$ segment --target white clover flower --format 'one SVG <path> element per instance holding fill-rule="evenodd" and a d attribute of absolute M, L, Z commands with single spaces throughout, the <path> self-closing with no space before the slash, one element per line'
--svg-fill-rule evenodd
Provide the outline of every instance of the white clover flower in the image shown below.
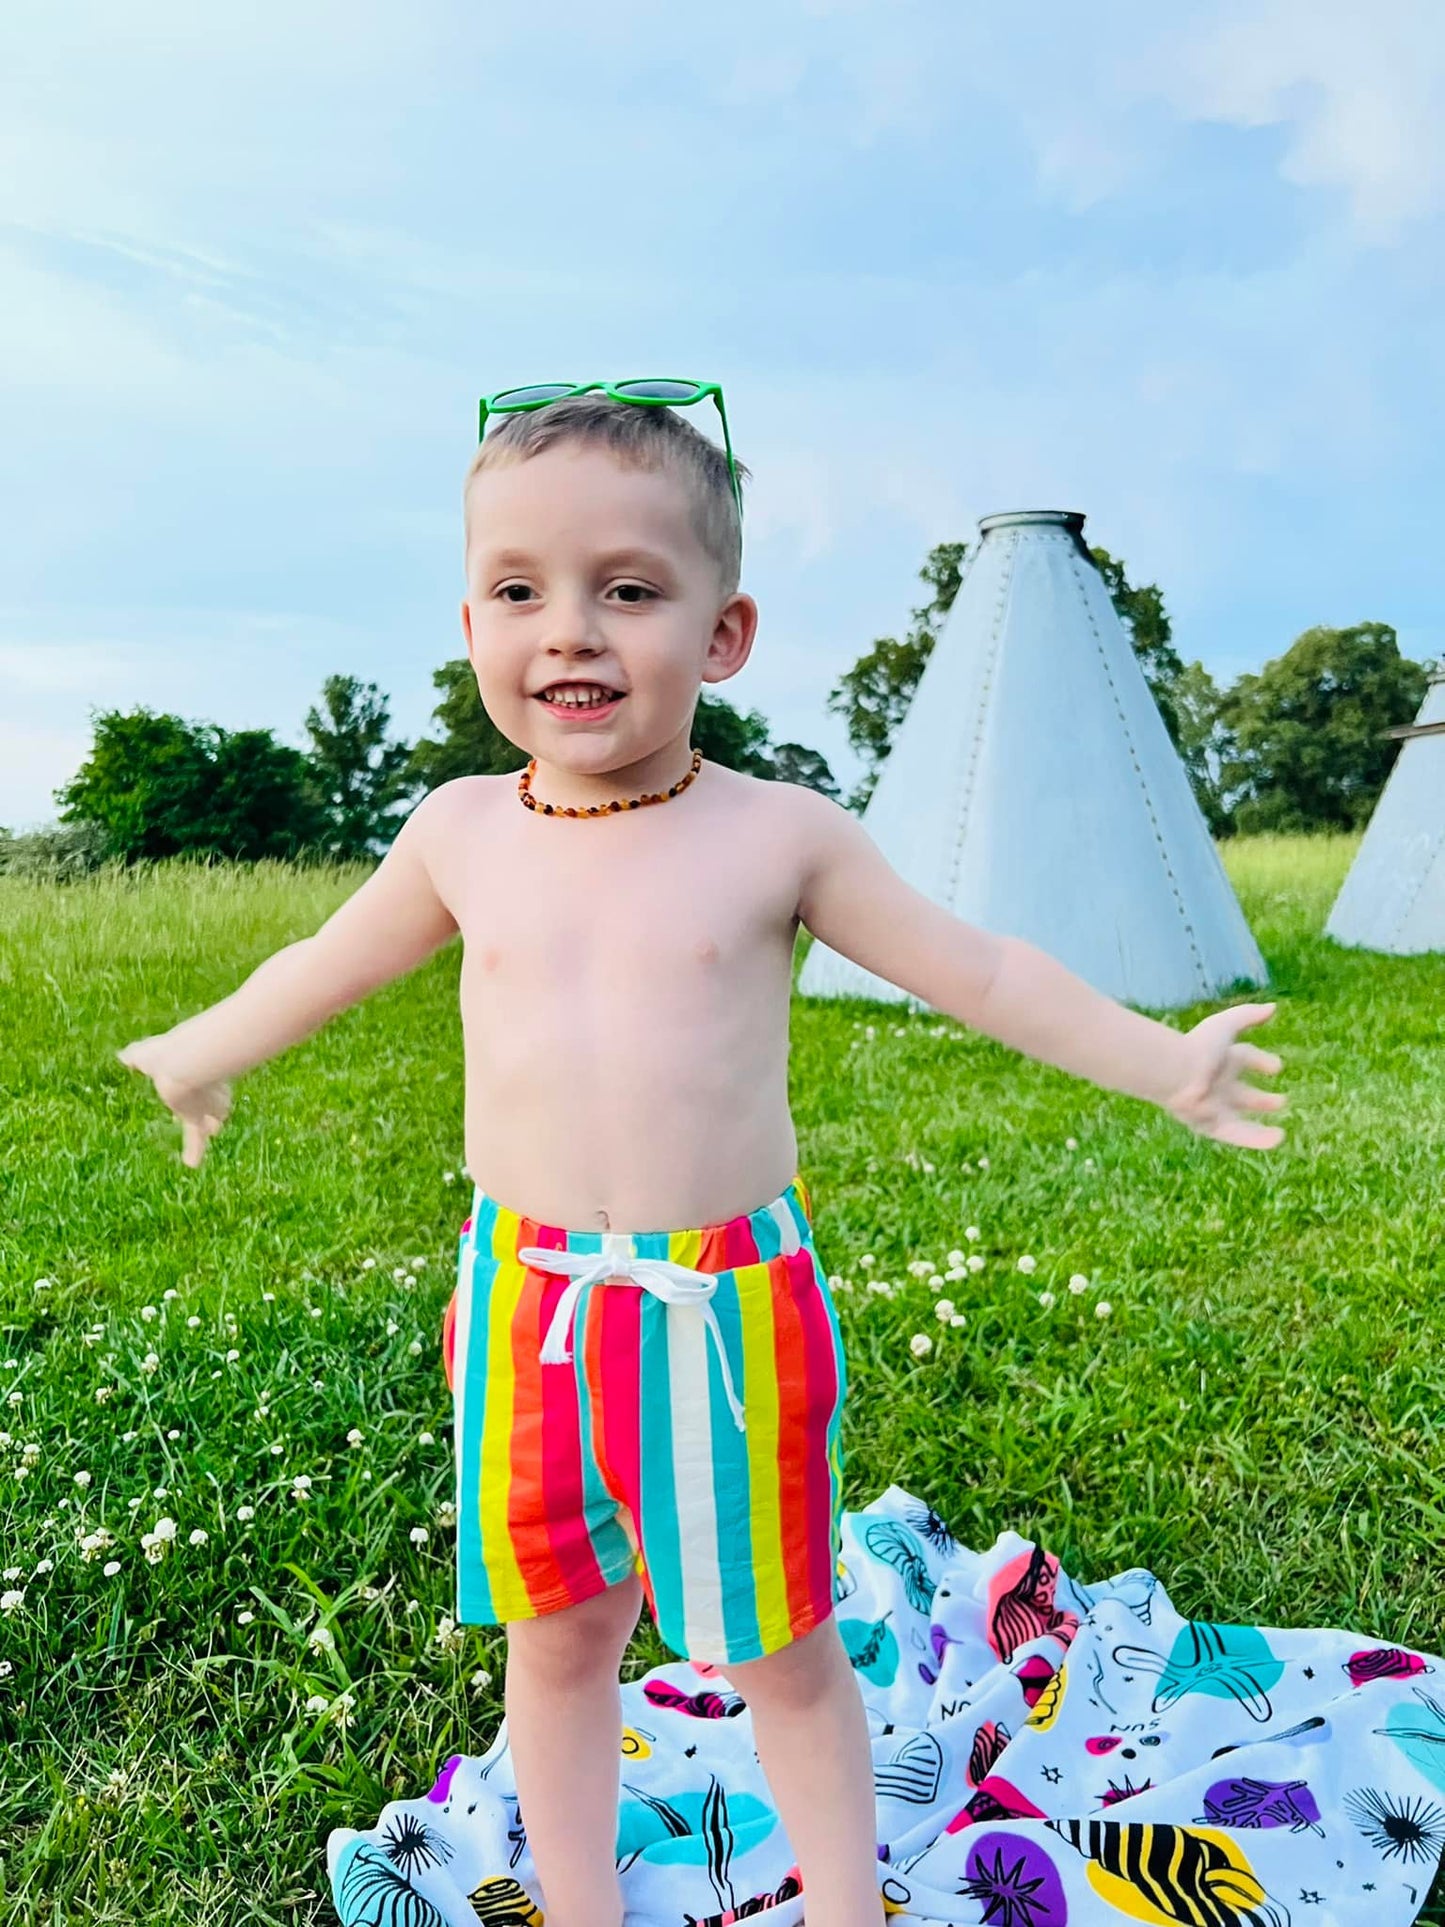
<path fill-rule="evenodd" d="M 309 1314 L 313 1319 L 320 1318 L 323 1314 L 323 1308 L 319 1307 L 308 1307 Z"/>
<path fill-rule="evenodd" d="M 208 1543 L 209 1536 L 207 1530 L 200 1528 L 196 1528 L 189 1534 L 189 1543 L 193 1546 L 199 1546 Z"/>
<path fill-rule="evenodd" d="M 167 1440 L 171 1442 L 178 1440 L 181 1435 L 178 1428 L 171 1428 L 167 1433 Z"/>
<path fill-rule="evenodd" d="M 33 1288 L 37 1290 L 51 1288 L 54 1281 L 46 1276 L 35 1280 Z"/>
<path fill-rule="evenodd" d="M 980 1169 L 988 1169 L 990 1165 L 990 1161 L 987 1155 L 980 1155 L 976 1161 Z"/>
<path fill-rule="evenodd" d="M 471 1674 L 469 1684 L 474 1691 L 480 1691 L 490 1684 L 492 1679 L 492 1673 L 484 1668 L 479 1668 Z"/>
<path fill-rule="evenodd" d="M 449 1615 L 441 1615 L 433 1642 L 447 1651 L 460 1651 L 465 1644 L 465 1632 Z"/>
<path fill-rule="evenodd" d="M 952 1327 L 958 1327 L 966 1324 L 966 1315 L 961 1312 L 955 1312 L 951 1317 L 949 1322 Z"/>
<path fill-rule="evenodd" d="M 254 1508 L 249 1505 L 242 1505 L 237 1508 L 236 1517 L 239 1522 L 249 1522 L 254 1516 Z"/>
<path fill-rule="evenodd" d="M 275 1302 L 275 1293 L 269 1290 L 265 1290 L 262 1295 L 263 1302 Z"/>
<path fill-rule="evenodd" d="M 1077 1296 L 1088 1290 L 1088 1279 L 1084 1274 L 1072 1274 L 1069 1280 L 1069 1290 L 1071 1294 Z"/>
<path fill-rule="evenodd" d="M 985 1268 L 986 1261 L 982 1254 L 971 1254 L 967 1261 L 968 1272 L 975 1273 Z"/>
<path fill-rule="evenodd" d="M 398 1324 L 395 1320 L 389 1320 L 386 1327 L 386 1335 L 390 1336 L 395 1335 L 400 1328 Z"/>
<path fill-rule="evenodd" d="M 1095 1306 L 1095 1316 L 1103 1320 L 1111 1315 L 1112 1308 L 1111 1303 L 1106 1300 L 1098 1300 Z"/>
<path fill-rule="evenodd" d="M 38 1461 L 41 1455 L 41 1449 L 38 1443 L 29 1442 L 23 1447 L 22 1454 L 23 1459 L 26 1464 L 33 1464 Z"/>
<path fill-rule="evenodd" d="M 1095 1161 L 1091 1158 L 1085 1158 L 1083 1161 L 1083 1168 L 1092 1171 L 1095 1167 Z"/>
<path fill-rule="evenodd" d="M 141 1365 L 141 1370 L 149 1374 L 154 1373 L 160 1362 L 159 1356 L 152 1351 L 147 1353 Z"/>
<path fill-rule="evenodd" d="M 367 1257 L 362 1262 L 361 1269 L 368 1270 L 375 1268 L 377 1260 L 373 1257 Z"/>
<path fill-rule="evenodd" d="M 424 1431 L 418 1435 L 417 1444 L 423 1446 L 434 1444 L 434 1435 L 429 1431 Z"/>
<path fill-rule="evenodd" d="M 308 1698 L 305 1709 L 308 1714 L 317 1715 L 327 1712 L 330 1702 L 325 1694 L 314 1694 Z"/>
<path fill-rule="evenodd" d="M 414 1257 L 410 1262 L 411 1268 L 415 1271 L 424 1268 L 428 1261 L 425 1255 Z"/>
<path fill-rule="evenodd" d="M 952 1317 L 955 1308 L 953 1302 L 947 1299 L 939 1299 L 935 1305 L 935 1314 L 941 1322 L 945 1322 Z"/>
<path fill-rule="evenodd" d="M 141 1308 L 140 1315 L 143 1320 L 149 1321 L 153 1319 L 157 1316 L 157 1308 L 153 1305 L 147 1305 Z"/>
<path fill-rule="evenodd" d="M 934 1164 L 923 1159 L 921 1168 L 925 1174 L 933 1174 L 935 1170 Z"/>
<path fill-rule="evenodd" d="M 25 1588 L 18 1588 L 5 1591 L 0 1597 L 0 1612 L 10 1613 L 19 1609 L 23 1604 L 25 1596 Z"/>
<path fill-rule="evenodd" d="M 121 1563 L 115 1559 L 107 1562 L 103 1568 L 103 1575 L 107 1577 L 115 1577 L 121 1570 Z"/>
<path fill-rule="evenodd" d="M 179 1295 L 178 1290 L 173 1287 L 167 1289 L 163 1296 L 163 1301 L 168 1301 L 176 1299 Z"/>
<path fill-rule="evenodd" d="M 156 1522 L 154 1533 L 157 1538 L 169 1541 L 175 1538 L 177 1527 L 176 1522 L 168 1517 L 163 1517 Z"/>
<path fill-rule="evenodd" d="M 347 1435 L 347 1444 L 353 1447 L 359 1446 L 364 1441 L 364 1434 L 357 1428 L 352 1428 Z"/>
<path fill-rule="evenodd" d="M 1078 1148 L 1077 1140 L 1070 1135 L 1065 1141 L 1066 1149 L 1072 1151 Z"/>
<path fill-rule="evenodd" d="M 1032 1273 L 1036 1268 L 1036 1261 L 1032 1255 L 1026 1253 L 1020 1256 L 1017 1261 L 1018 1270 L 1025 1273 Z"/>
<path fill-rule="evenodd" d="M 335 1647 L 334 1635 L 328 1627 L 322 1626 L 315 1626 L 308 1636 L 308 1646 L 312 1649 L 318 1651 L 334 1651 Z"/>
<path fill-rule="evenodd" d="M 303 1473 L 293 1475 L 293 1496 L 299 1498 L 307 1497 L 312 1484 L 310 1476 Z"/>
<path fill-rule="evenodd" d="M 457 1513 L 455 1503 L 447 1500 L 439 1505 L 436 1515 L 436 1522 L 442 1529 L 449 1529 L 455 1526 L 457 1521 Z"/>
<path fill-rule="evenodd" d="M 443 1182 L 447 1184 L 452 1184 L 455 1180 L 456 1175 L 454 1171 L 445 1171 L 443 1174 Z"/>
<path fill-rule="evenodd" d="M 15 1580 L 23 1576 L 23 1569 L 17 1565 L 5 1569 L 0 1573 L 0 1577 L 7 1581 Z"/>
<path fill-rule="evenodd" d="M 407 1600 L 404 1611 L 409 1615 L 419 1609 L 420 1602 L 414 1598 Z"/>
<path fill-rule="evenodd" d="M 888 1282 L 884 1279 L 870 1278 L 867 1282 L 867 1290 L 887 1295 L 890 1289 Z"/>
<path fill-rule="evenodd" d="M 950 1267 L 956 1267 L 964 1262 L 965 1254 L 961 1249 L 954 1248 L 947 1255 L 947 1261 Z"/>
<path fill-rule="evenodd" d="M 413 1339 L 407 1348 L 410 1355 L 415 1356 L 419 1356 L 424 1348 L 419 1340 Z"/>
<path fill-rule="evenodd" d="M 1053 1291 L 1046 1290 L 1038 1293 L 1038 1301 L 1045 1310 L 1052 1309 L 1056 1301 Z"/>
<path fill-rule="evenodd" d="M 188 1328 L 193 1329 L 198 1328 L 202 1321 L 198 1315 L 193 1314 L 187 1317 L 186 1323 Z"/>
<path fill-rule="evenodd" d="M 931 1351 L 933 1344 L 932 1338 L 925 1333 L 915 1333 L 910 1342 L 910 1350 L 915 1357 L 921 1358 Z"/>
<path fill-rule="evenodd" d="M 30 1466 L 22 1463 L 14 1468 L 14 1477 L 17 1481 L 22 1480 L 29 1476 Z"/>
<path fill-rule="evenodd" d="M 244 1625 L 252 1623 L 255 1618 L 255 1613 L 248 1609 L 240 1611 L 237 1615 L 237 1624 Z"/>
<path fill-rule="evenodd" d="M 858 1261 L 860 1266 L 865 1268 L 872 1267 L 876 1261 L 874 1254 L 870 1252 L 862 1255 Z"/>
<path fill-rule="evenodd" d="M 77 1471 L 73 1476 L 75 1484 L 83 1488 L 89 1487 L 92 1481 L 92 1474 L 87 1470 Z"/>
<path fill-rule="evenodd" d="M 232 1347 L 227 1350 L 225 1357 L 227 1363 L 235 1362 L 240 1358 L 241 1354 L 238 1348 Z"/>
<path fill-rule="evenodd" d="M 43 1558 L 37 1562 L 35 1570 L 37 1575 L 49 1572 L 53 1570 L 54 1564 L 53 1560 L 47 1558 Z"/>
<path fill-rule="evenodd" d="M 981 1235 L 979 1227 L 974 1224 L 965 1228 L 965 1237 L 970 1241 L 977 1241 Z"/>
<path fill-rule="evenodd" d="M 426 1527 L 416 1526 L 410 1530 L 409 1537 L 412 1543 L 420 1546 L 429 1543 L 429 1533 Z"/>
<path fill-rule="evenodd" d="M 108 1401 L 113 1394 L 115 1388 L 107 1384 L 95 1387 L 94 1394 L 94 1401 L 99 1404 L 103 1404 Z"/>
<path fill-rule="evenodd" d="M 281 1442 L 275 1442 L 269 1447 L 270 1453 L 274 1456 L 279 1456 L 284 1450 L 284 1444 Z"/>

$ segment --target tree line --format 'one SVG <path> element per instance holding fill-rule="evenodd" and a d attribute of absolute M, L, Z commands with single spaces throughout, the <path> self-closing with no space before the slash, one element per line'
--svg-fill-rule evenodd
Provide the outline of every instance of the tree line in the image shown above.
<path fill-rule="evenodd" d="M 373 859 L 382 853 L 421 794 L 459 775 L 518 773 L 527 755 L 498 731 L 482 705 L 465 655 L 433 671 L 435 733 L 410 744 L 390 735 L 389 702 L 376 685 L 332 674 L 305 719 L 306 746 L 289 748 L 270 729 L 232 730 L 142 708 L 95 713 L 91 753 L 70 781 L 54 792 L 59 824 L 21 837 L 0 827 L 0 869 L 79 874 L 101 863 L 193 855 L 248 860 L 270 857 L 322 862 Z M 1424 696 L 1428 669 L 1401 656 L 1391 625 L 1366 621 L 1347 628 L 1311 627 L 1261 670 L 1220 689 L 1202 663 L 1181 660 L 1158 584 L 1130 585 L 1123 564 L 1102 548 L 1090 548 L 1212 833 L 1355 829 L 1367 821 L 1399 746 L 1383 732 L 1414 717 Z M 866 807 L 959 587 L 970 545 L 961 541 L 935 545 L 919 573 L 929 598 L 914 611 L 904 640 L 882 636 L 832 687 L 825 707 L 842 719 L 865 774 L 846 798 L 821 753 L 799 742 L 772 742 L 766 717 L 701 692 L 691 740 L 710 760 L 761 778 L 809 785 L 860 813 Z"/>

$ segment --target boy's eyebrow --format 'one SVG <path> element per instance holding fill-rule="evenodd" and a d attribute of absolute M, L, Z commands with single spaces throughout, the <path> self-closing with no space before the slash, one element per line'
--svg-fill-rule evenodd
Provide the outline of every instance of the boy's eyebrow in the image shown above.
<path fill-rule="evenodd" d="M 628 545 L 608 551 L 597 558 L 601 565 L 616 565 L 623 562 L 640 561 L 657 570 L 668 571 L 672 566 L 661 553 L 638 545 Z M 526 567 L 537 559 L 527 551 L 510 547 L 495 554 L 484 555 L 485 566 L 492 569 Z"/>

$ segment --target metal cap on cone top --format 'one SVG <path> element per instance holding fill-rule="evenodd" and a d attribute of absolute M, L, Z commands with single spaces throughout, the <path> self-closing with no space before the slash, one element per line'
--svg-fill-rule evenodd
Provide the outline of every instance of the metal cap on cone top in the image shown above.
<path fill-rule="evenodd" d="M 994 529 L 1014 525 L 1049 525 L 1062 527 L 1077 536 L 1082 529 L 1085 518 L 1082 512 L 1038 509 L 994 513 L 979 519 L 978 526 L 981 535 L 986 535 Z"/>

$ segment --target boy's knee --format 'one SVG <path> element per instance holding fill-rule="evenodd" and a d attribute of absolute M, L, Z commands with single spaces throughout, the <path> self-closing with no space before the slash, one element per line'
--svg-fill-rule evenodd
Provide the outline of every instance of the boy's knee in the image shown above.
<path fill-rule="evenodd" d="M 576 1605 L 506 1624 L 509 1668 L 518 1663 L 530 1674 L 562 1681 L 616 1672 L 636 1625 L 644 1599 L 640 1578 L 635 1574 Z"/>
<path fill-rule="evenodd" d="M 852 1667 L 839 1635 L 835 1617 L 831 1614 L 806 1635 L 758 1659 L 726 1666 L 727 1676 L 750 1707 L 756 1703 L 783 1708 L 804 1708 L 838 1691 L 840 1681 L 852 1681 Z"/>

